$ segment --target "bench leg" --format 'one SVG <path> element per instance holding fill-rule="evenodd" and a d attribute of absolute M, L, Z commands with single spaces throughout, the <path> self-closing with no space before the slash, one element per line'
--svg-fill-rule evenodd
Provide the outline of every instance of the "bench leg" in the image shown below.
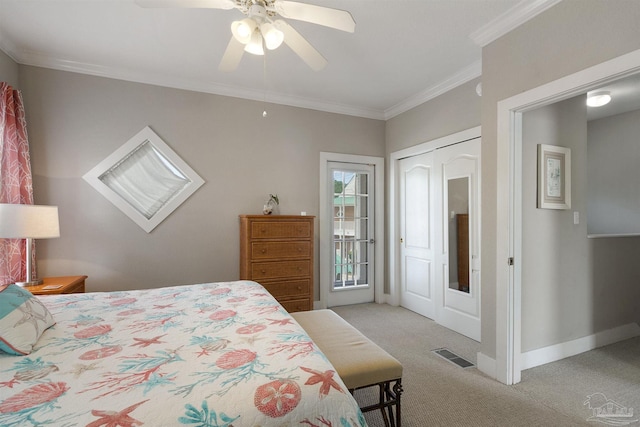
<path fill-rule="evenodd" d="M 401 381 L 401 379 L 397 379 L 377 384 L 372 384 L 372 386 L 378 385 L 379 389 L 379 402 L 376 404 L 360 408 L 363 413 L 375 410 L 380 410 L 386 427 L 401 427 L 401 395 L 403 391 Z M 352 394 L 356 390 L 349 390 Z M 370 387 L 370 386 L 362 387 L 363 388 Z M 395 408 L 395 415 L 394 412 L 394 406 Z M 392 382 L 394 383 L 392 387 Z"/>
<path fill-rule="evenodd" d="M 390 427 L 401 427 L 401 397 L 402 391 L 401 379 L 397 379 L 391 389 L 391 382 L 384 383 L 384 394 L 385 400 L 382 400 L 382 395 L 380 403 L 386 402 L 385 406 L 388 412 L 390 423 Z M 385 426 L 389 426 L 386 415 L 384 417 L 384 407 L 381 407 L 385 421 Z M 395 405 L 395 417 L 393 415 Z"/>

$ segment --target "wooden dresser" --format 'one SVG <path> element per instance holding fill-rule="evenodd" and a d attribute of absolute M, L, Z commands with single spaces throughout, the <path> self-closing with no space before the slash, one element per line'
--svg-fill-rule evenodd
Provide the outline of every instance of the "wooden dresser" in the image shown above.
<path fill-rule="evenodd" d="M 307 311 L 313 308 L 314 216 L 266 215 L 240 215 L 240 279 L 256 281 L 264 286 L 283 306 L 288 312 Z"/>

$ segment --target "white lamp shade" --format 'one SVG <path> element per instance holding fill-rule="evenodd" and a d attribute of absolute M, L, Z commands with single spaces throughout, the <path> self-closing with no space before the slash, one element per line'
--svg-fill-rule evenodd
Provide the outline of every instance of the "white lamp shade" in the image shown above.
<path fill-rule="evenodd" d="M 255 30 L 251 37 L 251 41 L 246 45 L 244 50 L 249 53 L 256 55 L 264 55 L 264 50 L 262 44 L 262 37 L 259 30 Z"/>
<path fill-rule="evenodd" d="M 235 21 L 231 24 L 231 28 L 233 36 L 237 40 L 241 43 L 246 45 L 251 41 L 254 31 L 257 27 L 257 23 L 252 19 L 246 18 L 240 21 Z"/>
<path fill-rule="evenodd" d="M 265 42 L 265 46 L 270 50 L 277 49 L 282 43 L 284 39 L 284 33 L 276 28 L 274 25 L 268 22 L 264 22 L 260 27 L 261 32 Z"/>
<path fill-rule="evenodd" d="M 15 239 L 30 238 L 34 239 L 55 238 L 60 236 L 58 213 L 58 206 L 31 205 L 23 204 L 0 204 L 0 238 L 10 238 Z"/>

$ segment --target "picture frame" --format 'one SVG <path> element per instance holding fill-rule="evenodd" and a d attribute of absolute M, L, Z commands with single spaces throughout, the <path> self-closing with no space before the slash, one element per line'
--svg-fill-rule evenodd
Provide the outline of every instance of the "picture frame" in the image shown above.
<path fill-rule="evenodd" d="M 565 147 L 542 144 L 538 144 L 538 159 L 537 176 L 538 180 L 537 191 L 537 207 L 543 209 L 551 209 L 566 210 L 571 208 L 571 150 Z"/>
<path fill-rule="evenodd" d="M 147 126 L 83 176 L 83 179 L 145 231 L 149 233 L 192 195 L 199 188 L 204 184 L 204 180 L 148 126 Z"/>

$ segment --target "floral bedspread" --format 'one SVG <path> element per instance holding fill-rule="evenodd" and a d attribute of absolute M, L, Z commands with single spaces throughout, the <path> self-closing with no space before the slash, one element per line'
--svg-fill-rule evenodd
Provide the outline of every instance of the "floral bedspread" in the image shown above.
<path fill-rule="evenodd" d="M 328 361 L 304 331 L 264 288 L 255 282 L 239 281 L 180 286 L 138 291 L 42 296 L 41 300 L 54 316 L 57 324 L 45 332 L 30 355 L 14 357 L 0 352 L 0 426 L 51 426 L 128 427 L 144 425 L 153 426 L 326 426 L 354 427 L 367 425 L 356 403 Z"/>

